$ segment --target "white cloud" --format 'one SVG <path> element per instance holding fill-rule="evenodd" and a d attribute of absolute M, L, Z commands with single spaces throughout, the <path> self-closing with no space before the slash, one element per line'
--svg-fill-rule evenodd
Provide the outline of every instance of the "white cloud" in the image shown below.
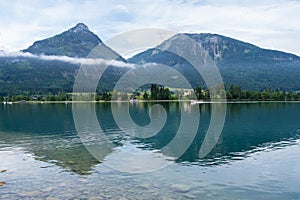
<path fill-rule="evenodd" d="M 99 65 L 103 64 L 108 65 L 106 66 L 112 65 L 116 67 L 121 67 L 134 68 L 134 64 L 125 63 L 120 61 L 112 60 L 108 60 L 97 58 L 98 59 L 86 58 L 77 58 L 65 56 L 45 55 L 40 55 L 32 54 L 28 52 L 10 52 L 0 51 L 0 57 L 8 57 L 13 58 L 20 57 L 31 58 L 49 61 L 58 61 L 67 62 L 73 64 L 92 65 Z"/>
<path fill-rule="evenodd" d="M 36 40 L 48 37 L 63 31 L 80 22 L 86 23 L 102 40 L 108 39 L 115 34 L 139 28 L 145 28 L 150 27 L 172 29 L 178 32 L 208 32 L 217 33 L 232 37 L 267 48 L 277 49 L 282 50 L 300 55 L 300 49 L 296 47 L 300 46 L 300 30 L 299 26 L 300 22 L 300 2 L 296 1 L 270 1 L 272 0 L 262 1 L 257 0 L 251 1 L 235 1 L 237 0 L 223 1 L 219 0 L 215 1 L 210 0 L 194 1 L 172 1 L 166 0 L 148 1 L 142 0 L 127 1 L 106 0 L 104 1 L 49 1 L 43 2 L 29 1 L 25 4 L 21 1 L 17 1 L 12 3 L 5 1 L 0 2 L 1 11 L 0 32 L 0 46 L 4 46 L 7 49 L 17 50 L 26 48 Z"/>

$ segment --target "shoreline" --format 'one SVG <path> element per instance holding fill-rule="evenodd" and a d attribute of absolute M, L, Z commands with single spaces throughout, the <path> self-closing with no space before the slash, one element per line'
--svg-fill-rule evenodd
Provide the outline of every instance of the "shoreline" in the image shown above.
<path fill-rule="evenodd" d="M 95 103 L 93 104 L 102 103 L 128 103 L 132 104 L 145 103 L 166 103 L 187 102 L 189 103 L 194 100 L 140 100 L 137 102 L 132 102 L 123 100 L 117 100 L 115 101 L 36 101 L 16 102 L 0 102 L 0 104 L 9 105 L 16 104 L 20 105 L 25 104 L 64 104 L 83 103 Z M 260 103 L 300 103 L 300 101 L 274 101 L 265 101 L 267 100 L 262 101 L 258 100 L 259 101 L 252 101 L 247 100 L 243 101 L 203 101 L 196 103 L 192 105 L 199 104 L 215 104 L 219 103 L 234 104 L 241 104 Z"/>

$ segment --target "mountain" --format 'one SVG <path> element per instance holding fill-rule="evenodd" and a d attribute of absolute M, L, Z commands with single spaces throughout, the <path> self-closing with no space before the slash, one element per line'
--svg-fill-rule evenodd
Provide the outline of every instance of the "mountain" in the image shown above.
<path fill-rule="evenodd" d="M 200 33 L 202 34 L 184 34 L 207 50 L 219 69 L 226 86 L 231 84 L 240 85 L 242 89 L 261 90 L 271 87 L 289 91 L 300 91 L 300 58 L 295 55 L 278 51 L 264 49 L 254 45 L 231 38 L 215 34 Z M 6 56 L 5 52 L 0 51 L 0 95 L 19 94 L 45 94 L 49 92 L 54 93 L 61 91 L 71 92 L 72 91 L 75 78 L 80 65 L 68 62 L 53 60 L 44 60 L 37 57 Z M 62 33 L 40 41 L 34 42 L 32 46 L 22 51 L 38 55 L 42 54 L 46 55 L 63 56 L 67 56 L 75 58 L 85 58 L 99 43 L 103 48 L 100 57 L 107 59 L 107 55 L 115 55 L 119 61 L 126 62 L 127 61 L 103 43 L 99 37 L 90 31 L 86 25 L 79 23 L 74 27 Z M 156 47 L 145 51 L 138 54 L 129 59 L 128 62 L 141 64 L 149 62 L 160 63 L 171 67 L 177 70 L 185 76 L 190 82 L 193 87 L 199 84 L 205 86 L 205 84 L 193 67 L 184 59 L 172 53 L 161 50 L 169 46 L 184 45 L 184 41 L 180 41 L 177 34 L 171 38 L 166 40 Z M 115 84 L 123 74 L 127 72 L 130 68 L 122 67 L 110 66 L 106 71 L 99 82 L 99 90 L 112 90 Z"/>
<path fill-rule="evenodd" d="M 215 34 L 203 33 L 199 34 L 185 34 L 204 48 L 209 54 L 216 64 L 227 87 L 231 84 L 240 85 L 243 89 L 258 90 L 262 90 L 270 87 L 273 88 L 279 88 L 285 90 L 300 90 L 300 79 L 298 78 L 300 74 L 300 57 L 288 53 L 272 50 L 264 49 L 257 46 L 224 36 Z M 170 66 L 182 73 L 191 83 L 194 86 L 198 84 L 204 85 L 203 81 L 197 74 L 193 67 L 185 60 L 177 55 L 161 50 L 165 46 L 177 45 L 180 44 L 179 35 L 176 35 L 171 38 L 163 42 L 155 48 L 149 49 L 134 56 L 127 61 L 140 64 L 150 62 L 158 63 Z"/>
<path fill-rule="evenodd" d="M 34 42 L 33 45 L 22 51 L 25 52 L 29 52 L 33 54 L 57 55 L 62 55 L 72 57 L 86 57 L 93 48 L 102 43 L 102 42 L 98 36 L 89 30 L 89 29 L 86 25 L 82 23 L 78 23 L 76 26 L 62 33 L 46 39 Z"/>
<path fill-rule="evenodd" d="M 6 53 L 0 52 L 0 95 L 16 94 L 20 94 L 24 93 L 29 94 L 45 94 L 49 92 L 56 94 L 60 91 L 72 92 L 72 91 L 75 78 L 80 65 L 68 62 L 53 60 L 45 60 L 33 57 L 19 56 L 2 56 Z M 118 60 L 126 63 L 126 60 L 104 44 L 98 36 L 91 32 L 87 26 L 81 23 L 79 23 L 74 27 L 58 35 L 36 42 L 28 48 L 22 51 L 37 55 L 43 54 L 43 55 L 66 56 L 76 58 L 86 57 L 97 45 L 101 44 L 101 55 L 97 54 L 96 58 L 110 59 L 109 55 Z M 110 66 L 105 72 L 98 85 L 104 90 L 111 90 L 116 81 L 129 69 L 125 67 L 121 67 Z"/>

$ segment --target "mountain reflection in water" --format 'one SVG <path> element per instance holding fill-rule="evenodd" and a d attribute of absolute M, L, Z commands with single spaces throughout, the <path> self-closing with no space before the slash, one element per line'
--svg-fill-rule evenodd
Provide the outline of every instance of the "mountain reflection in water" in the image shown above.
<path fill-rule="evenodd" d="M 300 104 L 294 103 L 237 103 L 227 104 L 227 111 L 225 124 L 221 135 L 216 145 L 206 157 L 201 159 L 199 157 L 199 151 L 203 142 L 210 121 L 211 113 L 211 104 L 192 105 L 188 103 L 159 103 L 164 107 L 167 114 L 167 119 L 166 123 L 159 133 L 149 138 L 142 138 L 134 137 L 127 133 L 119 129 L 112 115 L 110 103 L 100 103 L 94 105 L 99 122 L 106 136 L 113 144 L 114 148 L 109 150 L 103 145 L 103 151 L 99 152 L 101 159 L 96 159 L 90 154 L 82 143 L 75 129 L 72 113 L 72 105 L 56 104 L 52 104 L 0 105 L 0 150 L 9 147 L 21 147 L 25 151 L 33 155 L 35 159 L 49 163 L 53 163 L 66 170 L 81 175 L 87 175 L 93 172 L 93 167 L 101 163 L 105 164 L 107 156 L 113 154 L 122 147 L 127 149 L 126 145 L 133 146 L 143 151 L 151 151 L 155 152 L 160 150 L 172 140 L 178 129 L 181 121 L 180 112 L 182 106 L 185 111 L 190 112 L 198 105 L 200 112 L 200 124 L 197 134 L 192 143 L 184 154 L 174 162 L 184 165 L 194 165 L 209 166 L 232 162 L 236 160 L 244 159 L 252 153 L 260 151 L 272 150 L 285 147 L 293 144 L 295 140 L 299 138 L 300 129 L 298 120 Z M 132 118 L 137 125 L 144 126 L 150 122 L 148 112 L 153 103 L 139 103 L 137 104 L 130 104 L 130 114 Z M 127 106 L 127 103 L 120 103 L 120 106 Z"/>

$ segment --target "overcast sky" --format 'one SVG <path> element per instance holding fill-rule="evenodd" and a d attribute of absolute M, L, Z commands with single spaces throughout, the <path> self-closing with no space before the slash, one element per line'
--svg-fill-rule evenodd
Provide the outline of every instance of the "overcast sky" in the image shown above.
<path fill-rule="evenodd" d="M 120 1 L 111 0 L 91 1 L 35 1 L 31 0 L 23 1 L 0 1 L 0 50 L 14 51 L 26 48 L 31 45 L 34 41 L 43 39 L 52 36 L 68 29 L 80 22 L 84 23 L 104 41 L 116 34 L 140 28 L 155 28 L 170 29 L 179 32 L 188 32 L 199 33 L 203 32 L 216 33 L 242 40 L 266 48 L 281 50 L 293 53 L 300 55 L 300 1 L 294 1 L 272 0 L 268 1 L 258 0 L 245 1 L 229 0 L 220 1 L 216 0 L 193 0 L 189 1 L 181 0 L 174 1 L 164 0 L 147 1 L 139 0 L 130 1 L 126 0 Z"/>

